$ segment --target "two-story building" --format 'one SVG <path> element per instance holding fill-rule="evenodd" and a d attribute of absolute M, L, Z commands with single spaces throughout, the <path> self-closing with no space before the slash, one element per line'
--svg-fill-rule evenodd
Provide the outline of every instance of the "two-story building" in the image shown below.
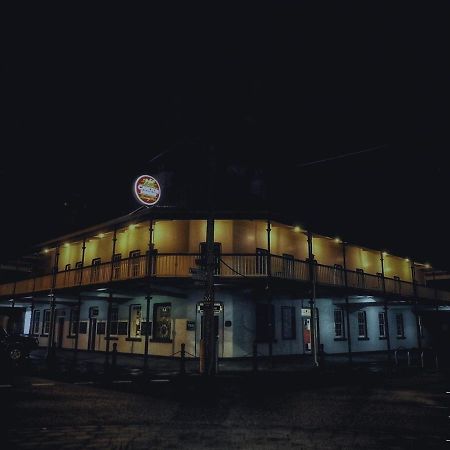
<path fill-rule="evenodd" d="M 274 355 L 310 354 L 314 316 L 318 343 L 324 353 L 374 352 L 403 347 L 423 347 L 431 344 L 431 333 L 427 326 L 431 314 L 449 307 L 450 293 L 425 286 L 427 266 L 407 258 L 345 242 L 335 237 L 319 235 L 266 213 L 240 214 L 223 212 L 215 215 L 215 321 L 219 357 L 249 357 L 256 341 L 259 354 L 268 354 L 270 340 Z M 113 341 L 119 352 L 171 356 L 184 344 L 188 353 L 198 356 L 203 327 L 204 276 L 202 267 L 206 249 L 206 213 L 192 213 L 155 207 L 58 238 L 40 245 L 33 256 L 33 273 L 24 279 L 0 285 L 3 308 L 24 308 L 27 332 L 38 337 L 41 346 L 47 346 L 50 335 L 56 347 L 79 350 L 105 351 Z"/>

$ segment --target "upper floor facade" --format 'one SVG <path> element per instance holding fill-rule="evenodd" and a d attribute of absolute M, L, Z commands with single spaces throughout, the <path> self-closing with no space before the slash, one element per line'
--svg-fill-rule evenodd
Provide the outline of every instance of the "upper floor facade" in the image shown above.
<path fill-rule="evenodd" d="M 387 293 L 400 296 L 444 301 L 450 299 L 450 294 L 426 287 L 425 276 L 429 267 L 406 258 L 344 242 L 336 238 L 307 232 L 299 227 L 264 218 L 250 219 L 216 218 L 214 239 L 217 263 L 216 276 L 227 278 L 256 277 L 270 277 L 308 282 L 310 278 L 310 251 L 312 251 L 315 281 L 322 285 L 351 288 L 356 291 Z M 49 290 L 101 284 L 148 276 L 166 278 L 189 278 L 205 250 L 206 220 L 201 218 L 163 217 L 141 215 L 133 219 L 127 217 L 72 234 L 44 244 L 38 248 L 39 262 L 30 278 L 0 285 L 0 296 L 16 296 Z"/>

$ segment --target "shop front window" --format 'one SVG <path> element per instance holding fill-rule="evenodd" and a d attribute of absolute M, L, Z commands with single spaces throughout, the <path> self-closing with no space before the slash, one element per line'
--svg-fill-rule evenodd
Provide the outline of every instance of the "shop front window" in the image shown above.
<path fill-rule="evenodd" d="M 155 304 L 153 312 L 153 340 L 160 341 L 170 341 L 171 337 L 171 304 L 167 303 L 162 304 Z"/>

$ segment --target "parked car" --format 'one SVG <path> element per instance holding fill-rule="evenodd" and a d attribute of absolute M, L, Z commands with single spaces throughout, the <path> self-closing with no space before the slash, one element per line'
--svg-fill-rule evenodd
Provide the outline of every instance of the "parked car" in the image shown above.
<path fill-rule="evenodd" d="M 5 329 L 0 327 L 0 354 L 2 358 L 6 358 L 15 363 L 19 363 L 29 356 L 30 352 L 38 348 L 39 342 L 37 338 L 23 335 L 9 335 Z"/>

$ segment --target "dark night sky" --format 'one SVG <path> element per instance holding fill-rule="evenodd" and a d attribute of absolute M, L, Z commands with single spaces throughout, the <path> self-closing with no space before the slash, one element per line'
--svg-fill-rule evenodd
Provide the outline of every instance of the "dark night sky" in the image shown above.
<path fill-rule="evenodd" d="M 225 207 L 247 208 L 258 203 L 248 194 L 250 182 L 261 172 L 269 181 L 274 211 L 287 212 L 305 226 L 443 267 L 450 268 L 446 255 L 450 221 L 446 212 L 449 193 L 447 156 L 449 115 L 448 29 L 446 11 L 424 4 L 417 10 L 407 4 L 396 10 L 379 2 L 361 7 L 339 5 L 311 8 L 311 2 L 278 1 L 237 7 L 228 3 L 209 10 L 172 6 L 166 11 L 128 9 L 28 9 L 2 14 L 8 25 L 3 28 L 1 66 L 1 142 L 0 179 L 2 260 L 50 237 L 126 213 L 136 207 L 130 192 L 131 179 L 143 172 L 157 173 L 162 167 L 172 173 L 172 185 L 165 188 L 175 198 L 180 191 L 189 192 L 191 206 L 202 190 L 198 183 L 204 173 L 203 150 L 214 144 L 218 158 L 218 194 Z M 384 144 L 388 146 L 382 150 L 330 163 L 300 168 L 301 163 Z M 174 150 L 156 164 L 148 164 L 152 157 L 169 148 Z"/>

